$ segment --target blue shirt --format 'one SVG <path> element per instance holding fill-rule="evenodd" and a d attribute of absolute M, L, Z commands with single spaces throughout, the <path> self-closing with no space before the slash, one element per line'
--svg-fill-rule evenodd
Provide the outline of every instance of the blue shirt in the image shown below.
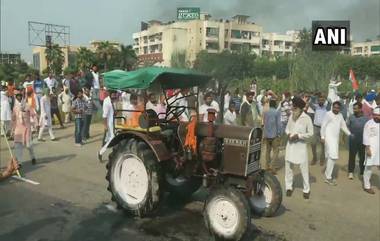
<path fill-rule="evenodd" d="M 273 138 L 277 137 L 281 135 L 281 112 L 273 108 L 270 108 L 268 111 L 264 112 L 263 116 L 264 122 L 264 138 Z"/>
<path fill-rule="evenodd" d="M 35 93 L 37 94 L 41 94 L 43 90 L 45 82 L 44 84 L 44 81 L 40 80 L 41 79 L 37 79 L 33 81 L 33 88 Z"/>

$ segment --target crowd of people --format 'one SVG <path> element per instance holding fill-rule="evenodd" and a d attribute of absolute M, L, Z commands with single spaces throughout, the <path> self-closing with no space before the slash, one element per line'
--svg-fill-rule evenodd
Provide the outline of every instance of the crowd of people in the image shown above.
<path fill-rule="evenodd" d="M 339 149 L 342 138 L 341 131 L 349 136 L 348 179 L 354 179 L 356 155 L 359 155 L 359 176 L 363 179 L 364 189 L 367 193 L 374 194 L 370 181 L 373 166 L 380 166 L 379 160 L 380 95 L 373 90 L 364 93 L 354 92 L 351 96 L 347 94 L 339 95 L 337 89 L 339 83 L 332 81 L 329 86 L 328 96 L 321 92 L 316 93 L 304 92 L 275 94 L 273 90 L 261 90 L 258 94 L 256 82 L 253 83 L 243 96 L 238 88 L 232 93 L 228 90 L 222 100 L 210 89 L 201 90 L 197 96 L 192 89 L 168 90 L 165 95 L 153 92 L 104 90 L 96 64 L 87 72 L 69 73 L 59 83 L 51 73 L 43 81 L 39 75 L 32 76 L 28 75 L 19 87 L 11 80 L 1 86 L 1 118 L 2 134 L 6 135 L 14 141 L 14 150 L 17 160 L 22 161 L 23 149 L 28 149 L 33 165 L 37 162 L 34 152 L 32 139 L 33 133 L 38 134 L 37 141 L 44 142 L 44 130 L 48 130 L 51 141 L 56 140 L 52 126 L 55 116 L 61 128 L 71 121 L 75 122 L 74 144 L 80 148 L 91 136 L 90 128 L 94 114 L 101 111 L 105 132 L 103 144 L 111 140 L 114 136 L 115 116 L 122 115 L 120 124 L 135 127 L 139 127 L 139 116 L 144 109 L 156 112 L 159 118 L 172 118 L 174 113 L 167 115 L 175 105 L 174 111 L 178 112 L 177 121 L 189 122 L 196 113 L 195 109 L 198 105 L 199 122 L 209 122 L 209 111 L 215 113 L 217 122 L 229 125 L 237 125 L 263 128 L 263 141 L 265 145 L 265 169 L 276 174 L 280 166 L 279 151 L 285 147 L 285 186 L 287 196 L 291 196 L 293 188 L 293 170 L 295 165 L 299 165 L 303 179 L 303 187 L 304 198 L 308 199 L 310 195 L 309 166 L 319 164 L 325 167 L 325 182 L 330 185 L 337 185 L 333 172 L 335 164 L 339 158 Z M 308 152 L 310 145 L 312 153 L 312 158 L 309 163 Z"/>
<path fill-rule="evenodd" d="M 25 80 L 16 85 L 14 80 L 2 81 L 1 86 L 1 134 L 14 142 L 14 153 L 16 158 L 19 162 L 23 162 L 23 152 L 25 148 L 30 154 L 32 165 L 37 162 L 33 146 L 33 134 L 36 134 L 38 142 L 45 142 L 44 133 L 47 129 L 51 141 L 57 141 L 53 129 L 54 120 L 56 120 L 61 128 L 65 128 L 65 125 L 72 121 L 75 123 L 75 145 L 82 146 L 90 136 L 90 127 L 93 114 L 98 111 L 101 111 L 100 78 L 96 65 L 93 65 L 91 69 L 86 73 L 81 71 L 78 73 L 69 73 L 59 82 L 51 72 L 43 81 L 39 74 L 31 75 L 26 75 Z"/>

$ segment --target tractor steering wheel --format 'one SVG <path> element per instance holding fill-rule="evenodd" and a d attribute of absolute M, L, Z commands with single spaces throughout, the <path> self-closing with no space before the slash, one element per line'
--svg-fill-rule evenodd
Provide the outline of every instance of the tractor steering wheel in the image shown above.
<path fill-rule="evenodd" d="M 187 107 L 183 106 L 170 106 L 170 110 L 166 113 L 166 122 L 170 122 L 174 120 L 180 121 L 179 117 L 186 111 Z"/>

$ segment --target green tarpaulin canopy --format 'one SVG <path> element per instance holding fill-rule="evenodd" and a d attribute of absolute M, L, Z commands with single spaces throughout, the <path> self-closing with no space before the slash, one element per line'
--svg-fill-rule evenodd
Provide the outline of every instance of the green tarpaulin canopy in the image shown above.
<path fill-rule="evenodd" d="M 103 74 L 106 88 L 114 90 L 135 89 L 146 89 L 150 87 L 153 83 L 160 83 L 163 89 L 177 89 L 186 88 L 196 86 L 201 86 L 207 83 L 211 78 L 210 76 L 191 70 L 187 69 L 182 69 L 162 67 L 146 67 L 148 68 L 143 68 L 133 71 L 128 72 L 120 70 L 114 70 Z"/>

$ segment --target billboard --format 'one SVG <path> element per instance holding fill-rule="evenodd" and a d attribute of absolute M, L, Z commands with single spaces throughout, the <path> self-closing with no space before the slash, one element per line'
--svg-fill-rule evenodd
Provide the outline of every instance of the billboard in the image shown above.
<path fill-rule="evenodd" d="M 177 8 L 177 20 L 195 20 L 200 19 L 200 8 Z"/>

